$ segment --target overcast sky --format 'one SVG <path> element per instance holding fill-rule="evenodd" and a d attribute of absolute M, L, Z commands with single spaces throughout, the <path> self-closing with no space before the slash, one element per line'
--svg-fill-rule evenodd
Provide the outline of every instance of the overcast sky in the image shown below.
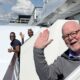
<path fill-rule="evenodd" d="M 43 0 L 31 0 L 35 6 L 38 6 L 36 7 L 41 6 L 39 7 L 43 6 Z"/>
<path fill-rule="evenodd" d="M 5 19 L 8 18 L 6 19 L 10 18 L 7 16 L 12 16 L 12 13 L 15 13 L 17 10 L 19 13 L 19 11 L 25 13 L 26 13 L 30 14 L 28 13 L 30 9 L 31 12 L 32 10 L 29 8 L 33 8 L 31 3 L 29 4 L 30 3 L 26 4 L 28 3 L 24 1 L 29 1 L 27 0 L 0 0 L 0 20 L 3 19 L 7 20 Z M 31 0 L 34 6 L 39 7 L 41 7 L 43 4 L 43 0 Z M 14 6 L 16 6 L 17 2 L 18 3 L 20 4 L 18 8 L 15 8 L 13 11 L 12 8 Z M 18 2 L 20 1 L 21 3 Z M 19 10 L 22 9 L 24 10 Z M 28 9 L 28 12 L 27 11 Z M 16 10 L 16 11 L 15 11 L 15 10 Z"/>

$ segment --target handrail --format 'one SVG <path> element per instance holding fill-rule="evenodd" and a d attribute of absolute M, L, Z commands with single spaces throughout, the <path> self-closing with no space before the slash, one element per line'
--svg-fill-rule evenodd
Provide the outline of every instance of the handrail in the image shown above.
<path fill-rule="evenodd" d="M 18 61 L 15 54 L 14 54 L 12 58 L 11 62 L 8 68 L 3 80 L 19 80 L 19 66 Z"/>

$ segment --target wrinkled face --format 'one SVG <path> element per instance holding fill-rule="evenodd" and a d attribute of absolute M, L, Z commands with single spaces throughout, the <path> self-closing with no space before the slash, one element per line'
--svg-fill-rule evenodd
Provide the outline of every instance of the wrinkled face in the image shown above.
<path fill-rule="evenodd" d="M 28 30 L 28 36 L 31 37 L 33 36 L 33 31 L 32 30 Z"/>
<path fill-rule="evenodd" d="M 15 38 L 15 35 L 11 33 L 10 35 L 10 39 L 12 42 Z"/>
<path fill-rule="evenodd" d="M 66 23 L 64 26 L 62 30 L 63 38 L 67 46 L 73 51 L 78 52 L 76 53 L 80 52 L 80 28 L 79 24 L 72 22 L 70 23 Z"/>

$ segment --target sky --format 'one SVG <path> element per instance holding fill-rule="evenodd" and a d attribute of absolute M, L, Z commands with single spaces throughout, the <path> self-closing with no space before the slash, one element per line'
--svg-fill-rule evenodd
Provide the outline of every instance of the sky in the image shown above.
<path fill-rule="evenodd" d="M 44 6 L 43 5 L 43 0 L 32 0 L 32 2 L 35 6 L 40 7 Z"/>
<path fill-rule="evenodd" d="M 20 10 L 20 12 L 22 12 L 23 13 L 24 10 L 25 10 L 25 12 L 24 13 L 29 13 L 26 11 L 26 9 L 29 10 L 26 6 L 30 4 L 25 3 L 25 0 L 0 0 L 0 20 L 2 20 L 2 19 L 6 19 L 6 18 L 8 19 L 9 17 L 7 17 L 7 15 L 12 16 L 12 14 L 11 14 L 12 12 L 15 13 L 17 11 L 19 12 L 19 10 Z M 35 7 L 42 7 L 43 6 L 43 0 L 31 0 L 33 4 Z M 12 7 L 16 6 L 16 3 L 19 1 L 22 3 L 20 4 L 20 8 L 18 9 L 16 8 L 14 10 L 12 10 Z M 24 8 L 24 10 L 23 11 L 19 9 L 23 9 Z M 29 6 L 30 9 L 32 5 Z M 26 4 L 24 5 L 24 4 Z M 1 21 L 0 22 L 1 23 Z M 26 0 L 27 1 L 27 0 Z"/>

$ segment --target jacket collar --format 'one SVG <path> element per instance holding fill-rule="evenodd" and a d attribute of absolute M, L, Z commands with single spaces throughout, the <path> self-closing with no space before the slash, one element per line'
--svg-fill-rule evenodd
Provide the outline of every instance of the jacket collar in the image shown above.
<path fill-rule="evenodd" d="M 62 57 L 67 58 L 65 59 L 76 61 L 80 61 L 80 57 L 76 56 L 73 55 L 75 54 L 77 54 L 69 49 L 65 51 L 61 56 Z"/>

